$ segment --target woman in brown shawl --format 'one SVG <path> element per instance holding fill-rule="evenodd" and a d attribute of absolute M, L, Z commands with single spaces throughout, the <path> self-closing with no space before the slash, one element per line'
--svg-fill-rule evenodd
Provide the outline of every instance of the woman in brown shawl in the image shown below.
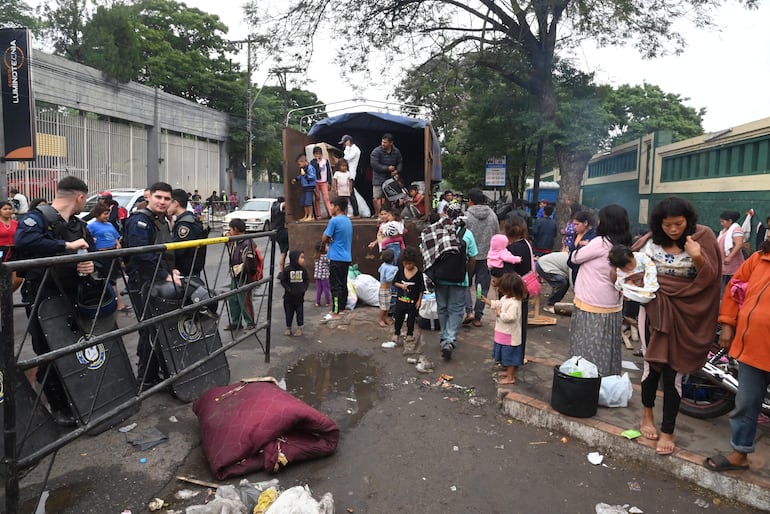
<path fill-rule="evenodd" d="M 721 258 L 715 235 L 710 228 L 697 224 L 697 213 L 690 203 L 678 197 L 669 197 L 657 203 L 650 216 L 650 232 L 639 240 L 633 248 L 648 255 L 656 264 L 660 288 L 652 301 L 643 307 L 638 324 L 647 330 L 642 331 L 645 363 L 641 386 L 644 410 L 640 430 L 646 438 L 657 441 L 656 452 L 661 455 L 670 455 L 675 449 L 674 430 L 681 397 L 681 380 L 683 375 L 696 372 L 704 364 L 715 333 L 715 321 L 718 315 L 721 280 Z M 663 381 L 663 414 L 659 436 L 655 426 L 653 411 L 656 394 L 661 377 Z"/>

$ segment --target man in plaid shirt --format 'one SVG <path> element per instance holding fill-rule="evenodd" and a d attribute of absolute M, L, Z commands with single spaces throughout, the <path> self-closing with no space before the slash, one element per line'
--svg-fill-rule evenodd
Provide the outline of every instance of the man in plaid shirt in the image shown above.
<path fill-rule="evenodd" d="M 440 329 L 440 345 L 442 357 L 446 360 L 451 360 L 453 352 L 457 344 L 457 333 L 465 314 L 465 292 L 469 285 L 467 271 L 462 282 L 450 282 L 439 279 L 435 285 L 436 299 Z M 446 210 L 447 216 L 425 228 L 422 234 L 421 250 L 424 262 L 424 269 L 429 269 L 440 255 L 449 250 L 459 250 L 460 243 L 456 233 L 464 224 L 461 208 L 456 204 L 450 204 Z M 471 268 L 475 267 L 475 257 L 478 253 L 475 239 L 471 231 L 466 229 L 462 237 L 466 245 L 467 267 Z"/>

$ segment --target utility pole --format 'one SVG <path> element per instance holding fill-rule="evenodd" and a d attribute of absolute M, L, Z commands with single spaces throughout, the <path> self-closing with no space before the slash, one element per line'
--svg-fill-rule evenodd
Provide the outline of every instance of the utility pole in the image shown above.
<path fill-rule="evenodd" d="M 286 126 L 288 126 L 288 119 L 289 101 L 287 85 L 287 74 L 293 74 L 300 73 L 303 71 L 296 67 L 282 67 L 271 69 L 270 73 L 275 74 L 282 89 L 284 100 L 284 107 L 283 118 L 285 121 Z"/>
<path fill-rule="evenodd" d="M 253 92 L 252 89 L 252 74 L 253 70 L 252 61 L 252 43 L 257 42 L 256 39 L 249 38 L 244 40 L 233 41 L 234 44 L 246 44 L 247 46 L 247 131 L 248 142 L 247 143 L 247 167 L 246 184 L 247 190 L 246 194 L 247 198 L 253 197 L 253 131 L 252 127 L 253 119 L 253 103 L 255 99 L 252 99 Z"/>

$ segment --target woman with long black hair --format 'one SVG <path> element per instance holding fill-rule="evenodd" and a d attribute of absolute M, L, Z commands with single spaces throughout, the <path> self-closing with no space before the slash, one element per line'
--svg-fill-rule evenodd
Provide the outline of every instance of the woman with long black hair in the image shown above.
<path fill-rule="evenodd" d="M 578 246 L 572 254 L 571 261 L 581 267 L 574 286 L 575 296 L 575 306 L 570 325 L 570 355 L 581 356 L 596 365 L 601 376 L 619 375 L 621 371 L 622 351 L 622 296 L 614 286 L 614 274 L 608 259 L 611 248 L 615 245 L 630 245 L 632 240 L 627 212 L 622 206 L 613 204 L 603 208 L 598 212 L 599 223 L 596 229 L 596 237 L 583 246 Z"/>

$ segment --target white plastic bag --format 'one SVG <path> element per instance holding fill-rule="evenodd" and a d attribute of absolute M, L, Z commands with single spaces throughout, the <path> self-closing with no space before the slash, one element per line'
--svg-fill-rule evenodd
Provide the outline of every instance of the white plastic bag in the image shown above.
<path fill-rule="evenodd" d="M 598 378 L 598 369 L 593 363 L 579 356 L 573 356 L 562 364 L 559 369 L 559 371 L 567 375 L 585 378 Z"/>
<path fill-rule="evenodd" d="M 633 388 L 628 373 L 626 372 L 621 375 L 614 375 L 603 377 L 602 376 L 598 404 L 605 407 L 627 407 L 629 401 L 632 395 Z"/>
<path fill-rule="evenodd" d="M 367 203 L 360 193 L 354 189 L 354 192 L 356 196 L 357 204 L 359 212 L 359 216 L 362 218 L 369 218 L 371 215 L 371 211 Z"/>
<path fill-rule="evenodd" d="M 308 486 L 304 485 L 293 487 L 281 493 L 274 503 L 267 509 L 266 514 L 333 514 L 334 510 L 333 496 L 327 492 L 322 496 L 320 502 L 314 499 Z"/>
<path fill-rule="evenodd" d="M 429 293 L 425 292 L 423 296 L 420 308 L 418 313 L 420 317 L 425 319 L 432 320 L 438 319 L 436 297 L 435 293 Z"/>
<path fill-rule="evenodd" d="M 347 300 L 345 308 L 348 310 L 354 310 L 358 301 L 358 297 L 354 283 L 354 281 L 349 279 L 347 282 L 348 294 Z"/>
<path fill-rule="evenodd" d="M 371 306 L 379 306 L 379 293 L 380 283 L 375 277 L 366 274 L 362 274 L 355 278 L 353 282 L 359 301 Z"/>

